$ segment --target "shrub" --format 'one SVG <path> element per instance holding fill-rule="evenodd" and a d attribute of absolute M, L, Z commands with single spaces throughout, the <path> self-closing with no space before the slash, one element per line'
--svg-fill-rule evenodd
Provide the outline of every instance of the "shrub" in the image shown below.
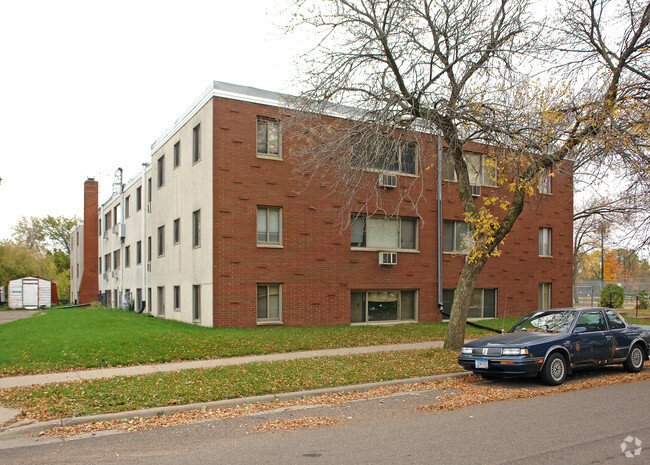
<path fill-rule="evenodd" d="M 650 305 L 648 297 L 648 293 L 644 290 L 640 290 L 637 295 L 638 295 L 638 308 L 641 309 L 647 309 Z"/>
<path fill-rule="evenodd" d="M 600 306 L 604 307 L 613 308 L 622 308 L 624 299 L 624 290 L 622 287 L 612 283 L 610 283 L 603 287 L 600 292 Z"/>

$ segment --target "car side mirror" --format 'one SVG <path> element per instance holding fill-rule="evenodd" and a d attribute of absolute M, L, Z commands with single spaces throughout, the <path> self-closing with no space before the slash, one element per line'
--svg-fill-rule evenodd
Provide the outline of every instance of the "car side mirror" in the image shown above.
<path fill-rule="evenodd" d="M 587 332 L 587 328 L 582 326 L 579 326 L 574 329 L 573 334 L 578 334 Z"/>

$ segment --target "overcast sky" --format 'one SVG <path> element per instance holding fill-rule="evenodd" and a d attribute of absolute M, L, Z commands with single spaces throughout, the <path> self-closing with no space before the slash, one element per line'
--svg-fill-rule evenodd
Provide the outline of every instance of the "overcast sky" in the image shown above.
<path fill-rule="evenodd" d="M 283 92 L 293 92 L 289 82 L 295 78 L 295 60 L 304 41 L 284 34 L 277 26 L 285 21 L 274 0 L 185 0 L 181 1 L 117 0 L 110 2 L 51 0 L 2 2 L 0 9 L 0 127 L 3 144 L 0 155 L 0 240 L 11 237 L 11 227 L 23 216 L 83 216 L 83 183 L 90 176 L 100 181 L 100 203 L 108 199 L 114 173 L 119 166 L 123 168 L 125 181 L 138 173 L 142 163 L 150 161 L 150 146 L 199 96 L 215 80 Z"/>

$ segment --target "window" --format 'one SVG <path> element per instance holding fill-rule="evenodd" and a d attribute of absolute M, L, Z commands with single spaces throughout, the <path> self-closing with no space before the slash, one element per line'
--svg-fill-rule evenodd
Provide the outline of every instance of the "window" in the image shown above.
<path fill-rule="evenodd" d="M 266 156 L 276 158 L 281 158 L 281 146 L 280 123 L 276 120 L 258 117 L 257 120 L 257 152 L 258 156 Z"/>
<path fill-rule="evenodd" d="M 552 228 L 539 228 L 539 256 L 551 256 L 551 244 Z"/>
<path fill-rule="evenodd" d="M 157 312 L 158 316 L 164 316 L 165 314 L 165 300 L 164 287 L 158 287 L 157 290 Z"/>
<path fill-rule="evenodd" d="M 121 220 L 121 205 L 119 204 L 114 207 L 113 226 L 117 225 Z"/>
<path fill-rule="evenodd" d="M 112 215 L 110 211 L 109 212 L 105 214 L 104 222 L 105 230 L 106 231 L 110 230 L 109 229 L 112 225 Z"/>
<path fill-rule="evenodd" d="M 149 204 L 152 200 L 152 182 L 151 178 L 148 178 L 147 181 L 147 201 Z"/>
<path fill-rule="evenodd" d="M 98 231 L 100 237 L 102 233 L 101 221 L 103 220 L 99 219 L 98 222 Z"/>
<path fill-rule="evenodd" d="M 261 284 L 257 286 L 257 322 L 264 322 L 268 321 L 279 322 L 281 318 L 281 307 L 280 284 Z"/>
<path fill-rule="evenodd" d="M 200 147 L 200 124 L 193 128 L 193 163 L 199 162 L 201 158 Z"/>
<path fill-rule="evenodd" d="M 152 254 L 152 240 L 151 236 L 148 236 L 147 239 L 147 262 L 151 262 Z"/>
<path fill-rule="evenodd" d="M 113 252 L 113 268 L 114 270 L 118 270 L 120 267 L 120 252 L 121 251 L 117 250 Z"/>
<path fill-rule="evenodd" d="M 104 256 L 104 264 L 105 268 L 104 271 L 107 272 L 111 270 L 111 254 L 109 253 Z"/>
<path fill-rule="evenodd" d="M 125 218 L 129 218 L 130 216 L 130 196 L 126 196 L 125 201 L 124 208 Z"/>
<path fill-rule="evenodd" d="M 192 297 L 193 303 L 193 321 L 200 321 L 201 317 L 201 289 L 200 285 L 193 285 Z"/>
<path fill-rule="evenodd" d="M 157 254 L 159 257 L 164 255 L 165 248 L 164 243 L 164 226 L 160 226 L 162 227 L 159 227 L 157 233 L 158 247 Z"/>
<path fill-rule="evenodd" d="M 398 249 L 417 250 L 417 219 L 413 218 L 391 218 L 380 216 L 357 216 L 352 219 L 351 228 L 351 247 L 359 247 L 379 249 Z"/>
<path fill-rule="evenodd" d="M 142 263 L 142 241 L 137 241 L 136 248 L 136 264 L 139 265 Z"/>
<path fill-rule="evenodd" d="M 173 149 L 173 158 L 174 168 L 180 166 L 180 141 L 179 141 L 174 144 Z"/>
<path fill-rule="evenodd" d="M 98 268 L 100 275 L 102 272 L 102 257 L 99 257 L 98 262 L 99 267 Z"/>
<path fill-rule="evenodd" d="M 200 247 L 201 243 L 201 214 L 200 210 L 198 210 L 193 212 L 192 235 L 192 244 L 194 248 Z"/>
<path fill-rule="evenodd" d="M 164 155 L 157 160 L 157 187 L 159 188 L 163 186 L 164 186 L 165 182 L 164 161 Z"/>
<path fill-rule="evenodd" d="M 538 189 L 540 193 L 545 194 L 551 194 L 551 168 L 547 167 L 542 171 L 540 172 L 538 184 Z"/>
<path fill-rule="evenodd" d="M 538 300 L 538 309 L 542 310 L 551 309 L 551 283 L 539 283 Z"/>
<path fill-rule="evenodd" d="M 465 254 L 470 252 L 473 245 L 472 234 L 467 223 L 460 221 L 443 220 L 443 252 L 448 253 L 461 253 Z"/>
<path fill-rule="evenodd" d="M 492 156 L 473 153 L 464 153 L 463 157 L 467 165 L 470 184 L 472 185 L 497 186 L 497 170 L 496 159 Z M 443 158 L 443 167 L 442 174 L 443 180 L 457 182 L 457 177 L 453 160 L 449 154 L 445 154 Z"/>
<path fill-rule="evenodd" d="M 140 211 L 142 208 L 142 188 L 141 186 L 136 189 L 136 211 Z"/>
<path fill-rule="evenodd" d="M 180 241 L 180 218 L 178 218 L 174 220 L 173 225 L 173 243 L 177 245 Z"/>
<path fill-rule="evenodd" d="M 130 246 L 126 246 L 125 249 L 124 260 L 124 264 L 126 268 L 129 268 L 130 266 L 130 254 L 131 256 L 130 250 Z"/>
<path fill-rule="evenodd" d="M 417 291 L 411 290 L 382 290 L 378 291 L 352 291 L 351 296 L 351 323 L 369 322 L 390 321 L 412 321 L 416 319 L 416 313 Z"/>
<path fill-rule="evenodd" d="M 496 317 L 497 289 L 474 289 L 468 313 L 468 318 L 492 318 Z M 454 289 L 443 289 L 443 311 L 448 314 L 450 313 L 452 307 L 455 291 Z"/>
<path fill-rule="evenodd" d="M 263 207 L 257 206 L 257 244 L 273 244 L 277 245 L 281 244 L 281 208 L 277 207 Z"/>
<path fill-rule="evenodd" d="M 180 286 L 174 286 L 173 291 L 173 307 L 174 311 L 180 311 Z"/>
<path fill-rule="evenodd" d="M 617 313 L 612 310 L 605 310 L 605 313 L 610 329 L 614 330 L 615 329 L 621 329 L 626 327 L 625 323 Z"/>
<path fill-rule="evenodd" d="M 76 246 L 78 247 L 79 245 L 80 235 L 78 230 L 76 233 Z"/>
<path fill-rule="evenodd" d="M 580 316 L 576 324 L 576 328 L 578 327 L 582 327 L 586 328 L 587 332 L 592 332 L 607 331 L 608 329 L 605 319 L 601 311 L 584 311 Z"/>

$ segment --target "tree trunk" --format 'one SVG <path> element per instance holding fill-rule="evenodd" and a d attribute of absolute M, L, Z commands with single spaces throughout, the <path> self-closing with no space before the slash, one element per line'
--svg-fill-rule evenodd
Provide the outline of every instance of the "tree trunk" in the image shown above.
<path fill-rule="evenodd" d="M 448 329 L 444 344 L 444 349 L 459 352 L 464 344 L 465 336 L 466 322 L 475 284 L 482 269 L 486 262 L 486 259 L 480 259 L 474 262 L 467 262 L 463 267 L 454 295 L 454 299 L 449 319 Z"/>

